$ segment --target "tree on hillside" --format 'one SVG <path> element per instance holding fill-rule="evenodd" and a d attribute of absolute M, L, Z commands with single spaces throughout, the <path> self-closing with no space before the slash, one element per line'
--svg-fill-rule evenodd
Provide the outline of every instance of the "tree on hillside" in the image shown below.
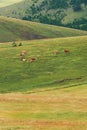
<path fill-rule="evenodd" d="M 68 5 L 67 0 L 50 0 L 50 4 L 51 8 L 57 9 L 56 8 L 58 9 L 59 8 L 66 8 Z"/>
<path fill-rule="evenodd" d="M 87 4 L 87 0 L 83 0 L 83 2 L 86 6 Z"/>
<path fill-rule="evenodd" d="M 87 0 L 71 0 L 70 4 L 73 6 L 74 11 L 80 11 L 81 9 L 81 4 L 83 4 L 87 5 Z"/>
<path fill-rule="evenodd" d="M 80 11 L 81 10 L 81 6 L 82 0 L 71 0 L 71 3 L 69 3 L 73 6 L 73 10 L 76 11 Z"/>

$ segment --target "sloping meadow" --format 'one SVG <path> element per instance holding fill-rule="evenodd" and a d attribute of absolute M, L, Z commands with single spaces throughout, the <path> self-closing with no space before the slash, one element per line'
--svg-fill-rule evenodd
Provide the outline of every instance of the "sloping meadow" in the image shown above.
<path fill-rule="evenodd" d="M 2 93 L 15 92 L 23 92 L 34 91 L 35 89 L 42 88 L 56 87 L 60 88 L 63 87 L 67 87 L 80 84 L 85 84 L 87 80 L 87 53 L 86 54 L 87 48 L 87 36 L 84 36 L 80 37 L 63 38 L 55 39 L 41 40 L 25 41 L 21 41 L 22 45 L 23 46 L 19 46 L 19 42 L 16 42 L 17 46 L 15 47 L 12 46 L 12 43 L 0 44 L 0 92 Z M 21 60 L 20 55 L 22 51 L 26 51 L 25 58 L 24 56 L 25 61 Z M 31 58 L 35 58 L 35 61 L 30 62 Z"/>
<path fill-rule="evenodd" d="M 12 18 L 0 17 L 0 42 L 10 42 L 14 41 L 27 40 L 42 39 L 49 38 L 56 38 L 65 37 L 78 36 L 82 36 L 87 35 L 87 32 L 85 31 L 78 30 L 74 29 L 67 28 L 56 26 L 55 26 L 44 24 L 34 22 L 30 22 L 16 19 Z"/>

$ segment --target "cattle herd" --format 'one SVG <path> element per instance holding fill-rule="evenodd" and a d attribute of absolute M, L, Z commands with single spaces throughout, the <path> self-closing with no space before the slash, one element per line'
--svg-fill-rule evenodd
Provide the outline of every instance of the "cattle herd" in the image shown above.
<path fill-rule="evenodd" d="M 20 53 L 20 60 L 23 62 L 27 62 L 25 61 L 31 62 L 29 63 L 34 62 L 38 59 L 35 57 L 30 57 L 27 61 L 26 57 L 27 52 L 28 51 L 24 50 Z M 60 51 L 56 50 L 52 52 L 54 53 L 53 54 L 56 56 L 60 53 L 58 52 Z M 69 49 L 65 49 L 64 52 L 64 53 L 68 53 L 66 54 L 70 53 L 70 50 Z"/>

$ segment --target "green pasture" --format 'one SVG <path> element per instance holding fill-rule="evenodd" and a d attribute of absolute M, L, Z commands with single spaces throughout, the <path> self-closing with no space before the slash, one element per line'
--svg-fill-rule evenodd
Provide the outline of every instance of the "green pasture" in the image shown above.
<path fill-rule="evenodd" d="M 20 41 L 16 42 L 17 47 L 12 47 L 12 42 L 6 43 L 0 43 L 0 130 L 86 130 L 87 128 L 87 72 L 87 36 L 79 36 L 77 37 L 58 38 L 52 39 L 36 40 L 26 41 Z M 20 53 L 24 50 L 27 52 L 25 57 L 27 62 L 22 62 L 20 59 Z M 36 58 L 35 62 L 30 63 L 29 60 L 32 57 Z M 69 53 L 64 52 L 65 48 L 71 52 Z M 54 53 L 57 49 L 59 53 L 56 56 Z M 20 42 L 22 43 L 22 46 L 18 46 Z"/>
<path fill-rule="evenodd" d="M 87 82 L 87 36 L 84 36 L 80 37 L 76 37 L 62 38 L 56 39 L 58 38 L 52 39 L 44 40 L 22 41 L 23 46 L 12 47 L 12 43 L 0 44 L 0 92 L 2 93 L 15 92 L 28 92 L 33 91 L 39 88 L 47 88 L 57 86 L 57 88 L 74 86 L 77 85 L 86 84 Z M 22 62 L 20 59 L 20 53 L 24 50 L 26 50 L 27 54 L 26 55 L 26 62 Z M 29 62 L 29 58 L 30 58 L 32 57 L 36 58 L 36 61 L 31 63 Z M 59 50 L 59 54 L 57 55 L 53 54 L 55 50 Z M 65 53 L 64 50 L 66 49 L 70 50 L 70 53 Z M 16 43 L 19 44 L 19 43 L 20 42 Z"/>

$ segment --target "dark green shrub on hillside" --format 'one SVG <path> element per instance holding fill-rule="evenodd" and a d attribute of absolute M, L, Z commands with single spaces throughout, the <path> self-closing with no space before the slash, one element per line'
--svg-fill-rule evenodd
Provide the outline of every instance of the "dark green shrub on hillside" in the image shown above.
<path fill-rule="evenodd" d="M 80 11 L 81 10 L 81 6 L 79 5 L 75 5 L 74 7 L 73 5 L 73 10 L 76 11 Z"/>
<path fill-rule="evenodd" d="M 70 4 L 72 5 L 74 11 L 79 11 L 83 8 L 81 8 L 81 4 L 83 4 L 87 5 L 87 0 L 71 0 Z"/>
<path fill-rule="evenodd" d="M 80 20 L 76 19 L 74 20 L 73 23 L 66 24 L 65 26 L 77 29 L 86 30 L 87 30 L 87 19 L 81 18 L 83 19 L 78 19 Z"/>
<path fill-rule="evenodd" d="M 87 5 L 87 0 L 83 0 L 84 4 Z"/>
<path fill-rule="evenodd" d="M 22 46 L 22 45 L 21 41 L 18 46 Z"/>
<path fill-rule="evenodd" d="M 68 7 L 68 5 L 67 0 L 50 0 L 50 5 L 52 9 L 64 8 L 64 9 Z"/>

